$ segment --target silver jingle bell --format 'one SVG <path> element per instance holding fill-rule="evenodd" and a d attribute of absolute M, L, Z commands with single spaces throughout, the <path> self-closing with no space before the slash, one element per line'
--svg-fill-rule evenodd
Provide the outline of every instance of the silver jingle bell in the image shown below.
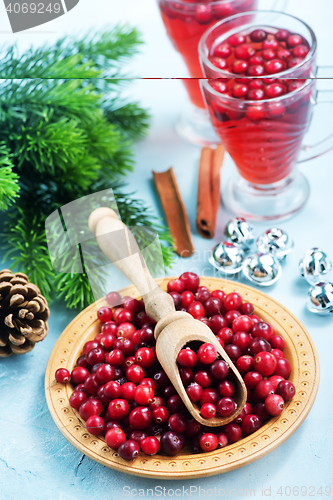
<path fill-rule="evenodd" d="M 222 272 L 226 274 L 231 275 L 235 274 L 241 270 L 244 257 L 243 250 L 239 246 L 229 242 L 221 242 L 214 247 L 211 255 L 209 259 L 210 263 L 217 269 Z"/>
<path fill-rule="evenodd" d="M 238 217 L 228 222 L 225 232 L 226 236 L 231 239 L 232 242 L 241 246 L 245 251 L 249 250 L 251 246 L 254 242 L 254 229 L 252 225 L 251 225 L 243 218 Z"/>
<path fill-rule="evenodd" d="M 311 248 L 305 252 L 304 258 L 300 261 L 299 266 L 301 274 L 311 285 L 315 285 L 316 283 L 323 282 L 328 275 L 331 271 L 332 265 L 326 254 L 319 248 Z"/>
<path fill-rule="evenodd" d="M 333 284 L 329 282 L 328 283 L 320 282 L 310 287 L 308 292 L 307 307 L 311 312 L 320 314 L 324 315 L 328 314 L 333 313 Z"/>
<path fill-rule="evenodd" d="M 242 268 L 244 274 L 247 279 L 256 284 L 262 286 L 269 286 L 273 284 L 281 277 L 282 271 L 281 265 L 279 261 L 271 254 L 267 254 L 259 253 L 250 255 L 244 260 Z"/>
<path fill-rule="evenodd" d="M 286 256 L 293 248 L 293 242 L 283 230 L 275 227 L 266 231 L 260 236 L 258 238 L 256 242 L 259 252 L 264 253 L 270 253 L 274 255 L 278 260 L 283 260 Z"/>

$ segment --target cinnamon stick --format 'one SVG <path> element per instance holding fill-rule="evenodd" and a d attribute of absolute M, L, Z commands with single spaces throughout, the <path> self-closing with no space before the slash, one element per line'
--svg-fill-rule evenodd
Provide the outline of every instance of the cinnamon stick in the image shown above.
<path fill-rule="evenodd" d="M 186 210 L 180 194 L 175 176 L 172 167 L 170 169 L 164 172 L 153 172 L 154 180 L 171 234 L 173 238 L 176 251 L 181 257 L 190 257 L 194 252 L 194 247 L 192 243 L 190 226 Z"/>
<path fill-rule="evenodd" d="M 220 172 L 224 157 L 225 149 L 220 145 L 214 150 L 208 147 L 202 148 L 199 169 L 198 190 L 197 201 L 197 205 L 196 226 L 199 234 L 205 238 L 214 238 L 216 218 L 220 200 Z"/>

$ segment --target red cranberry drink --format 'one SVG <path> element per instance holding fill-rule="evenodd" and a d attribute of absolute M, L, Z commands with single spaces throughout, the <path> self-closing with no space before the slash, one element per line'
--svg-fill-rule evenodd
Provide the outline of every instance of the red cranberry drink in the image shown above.
<path fill-rule="evenodd" d="M 306 179 L 295 171 L 295 167 L 304 136 L 308 128 L 315 99 L 316 51 L 317 43 L 313 31 L 301 21 L 289 15 L 270 12 L 253 12 L 236 15 L 217 23 L 206 32 L 200 41 L 199 52 L 205 75 L 209 79 L 202 82 L 203 91 L 214 129 L 235 163 L 241 178 L 237 185 L 233 185 L 226 194 L 226 204 L 239 215 L 259 220 L 290 216 L 305 203 L 308 195 L 308 187 Z M 276 198 L 281 192 L 282 198 Z"/>
<path fill-rule="evenodd" d="M 177 50 L 179 51 L 183 58 L 189 71 L 190 76 L 197 79 L 204 77 L 200 64 L 198 54 L 198 45 L 201 37 L 208 27 L 212 25 L 217 21 L 238 13 L 256 9 L 257 4 L 257 0 L 221 0 L 217 1 L 183 0 L 176 1 L 172 0 L 158 0 L 162 18 L 168 34 Z M 205 108 L 205 104 L 203 100 L 198 80 L 186 79 L 184 83 L 193 104 L 198 107 Z"/>

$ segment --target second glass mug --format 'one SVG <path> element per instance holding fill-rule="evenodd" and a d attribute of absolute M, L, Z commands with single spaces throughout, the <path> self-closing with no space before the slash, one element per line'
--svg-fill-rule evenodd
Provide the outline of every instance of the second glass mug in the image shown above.
<path fill-rule="evenodd" d="M 199 80 L 203 75 L 198 55 L 198 45 L 201 37 L 206 30 L 217 21 L 238 13 L 256 9 L 258 0 L 204 0 L 200 2 L 196 0 L 158 0 L 161 15 L 169 37 L 176 49 L 181 55 L 187 67 L 191 78 L 184 78 L 183 82 L 190 98 L 191 103 L 182 115 L 177 125 L 177 131 L 184 137 L 194 143 L 204 145 L 218 143 L 218 138 L 215 134 L 210 122 L 200 88 Z"/>
<path fill-rule="evenodd" d="M 320 92 L 316 90 L 316 78 L 318 71 L 316 64 L 317 42 L 314 32 L 308 25 L 297 18 L 286 14 L 266 11 L 237 14 L 217 23 L 205 32 L 199 44 L 199 54 L 204 73 L 209 79 L 200 82 L 214 128 L 224 146 L 234 161 L 239 174 L 222 188 L 223 201 L 230 210 L 239 216 L 258 221 L 284 219 L 289 217 L 303 207 L 309 195 L 309 188 L 307 180 L 297 169 L 297 159 L 301 150 L 303 138 L 309 126 L 314 104 L 332 102 L 332 93 Z M 274 35 L 278 30 L 286 30 L 291 34 L 299 34 L 308 44 L 309 53 L 290 68 L 286 63 L 284 71 L 252 78 L 243 74 L 233 74 L 229 67 L 224 70 L 218 69 L 210 60 L 216 46 L 228 42 L 229 36 L 240 33 L 245 36 L 246 42 L 260 50 L 261 46 L 252 42 L 249 35 L 257 28 Z M 286 89 L 292 81 L 294 86 L 291 90 L 269 99 L 264 96 L 259 100 L 251 100 L 233 97 L 231 90 L 236 79 L 247 87 L 249 82 L 264 80 L 266 89 L 267 79 L 273 79 L 267 83 L 278 82 Z M 333 148 L 333 132 L 329 137 L 314 146 L 303 146 L 303 162 L 316 157 Z"/>

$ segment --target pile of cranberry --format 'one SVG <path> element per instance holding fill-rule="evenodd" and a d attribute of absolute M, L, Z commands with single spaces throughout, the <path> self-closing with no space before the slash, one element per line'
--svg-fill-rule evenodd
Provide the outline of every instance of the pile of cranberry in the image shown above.
<path fill-rule="evenodd" d="M 57 382 L 64 383 L 70 381 L 75 388 L 68 401 L 86 423 L 87 430 L 93 435 L 104 435 L 107 446 L 118 451 L 119 455 L 126 460 L 133 460 L 140 451 L 150 456 L 159 452 L 170 456 L 178 454 L 187 443 L 192 446 L 194 452 L 209 451 L 226 446 L 257 430 L 271 416 L 277 416 L 282 412 L 285 402 L 291 399 L 296 391 L 294 385 L 288 380 L 291 370 L 290 364 L 283 354 L 284 339 L 275 333 L 272 327 L 255 315 L 253 305 L 243 301 L 241 296 L 234 292 L 226 295 L 222 290 L 209 291 L 205 286 L 199 286 L 199 278 L 195 273 L 185 272 L 177 279 L 168 281 L 168 291 L 173 298 L 177 310 L 187 311 L 196 319 L 207 324 L 217 336 L 219 341 L 244 378 L 249 395 L 243 411 L 231 422 L 219 428 L 205 427 L 192 418 L 155 356 L 154 321 L 145 314 L 143 301 L 127 297 L 121 298 L 115 291 L 108 294 L 107 301 L 110 306 L 98 309 L 98 316 L 102 323 L 101 330 L 94 339 L 86 343 L 74 369 L 70 372 L 63 368 L 57 370 L 55 376 Z M 221 416 L 231 416 L 237 407 L 233 399 L 235 388 L 229 376 L 229 368 L 226 362 L 218 358 L 215 347 L 208 343 L 201 343 L 198 348 L 194 342 L 180 351 L 177 359 L 181 377 L 189 397 L 195 403 L 199 402 L 203 417 L 210 418 L 216 413 Z"/>
<path fill-rule="evenodd" d="M 263 29 L 256 29 L 249 34 L 241 33 L 231 35 L 227 40 L 214 46 L 209 57 L 212 64 L 218 68 L 241 77 L 228 80 L 211 80 L 210 84 L 216 90 L 221 93 L 235 98 L 256 101 L 275 98 L 291 92 L 303 85 L 305 81 L 296 79 L 286 80 L 268 77 L 294 67 L 302 62 L 308 54 L 310 49 L 308 42 L 300 34 L 293 34 L 284 29 L 276 30 L 272 34 Z"/>

